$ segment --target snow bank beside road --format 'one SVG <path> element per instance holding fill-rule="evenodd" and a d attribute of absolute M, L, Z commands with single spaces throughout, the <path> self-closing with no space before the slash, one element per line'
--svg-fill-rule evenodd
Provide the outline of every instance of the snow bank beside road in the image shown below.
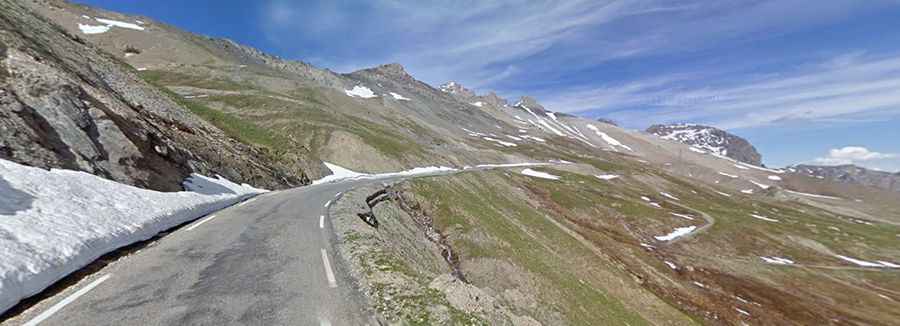
<path fill-rule="evenodd" d="M 58 280 L 88 264 L 102 255 L 129 244 L 150 238 L 162 231 L 238 202 L 244 197 L 266 191 L 245 185 L 239 185 L 221 178 L 210 178 L 195 174 L 185 181 L 184 187 L 193 191 L 166 193 L 143 189 L 110 181 L 87 173 L 67 170 L 45 170 L 21 165 L 0 159 L 0 312 L 7 310 L 22 299 L 37 293 Z"/>

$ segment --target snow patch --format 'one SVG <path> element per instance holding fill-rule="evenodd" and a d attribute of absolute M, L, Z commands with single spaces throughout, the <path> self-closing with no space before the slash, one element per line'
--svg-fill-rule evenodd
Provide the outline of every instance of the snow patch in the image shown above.
<path fill-rule="evenodd" d="M 520 135 L 519 137 L 526 139 L 529 139 L 540 142 L 545 142 L 546 140 L 542 138 L 532 136 L 528 135 Z"/>
<path fill-rule="evenodd" d="M 477 102 L 469 103 L 472 105 L 481 108 L 479 107 L 483 107 L 484 103 L 485 102 L 478 101 Z"/>
<path fill-rule="evenodd" d="M 779 222 L 779 220 L 774 219 L 764 216 L 756 214 L 749 214 L 754 218 L 770 222 Z"/>
<path fill-rule="evenodd" d="M 378 97 L 372 90 L 364 86 L 354 86 L 352 90 L 345 90 L 346 95 L 351 97 L 370 98 Z"/>
<path fill-rule="evenodd" d="M 764 190 L 768 189 L 771 187 L 768 185 L 757 182 L 753 180 L 747 180 L 750 182 L 758 187 L 759 187 Z"/>
<path fill-rule="evenodd" d="M 867 267 L 890 268 L 900 268 L 900 265 L 889 262 L 883 261 L 871 262 L 854 258 L 841 255 L 834 255 L 840 259 L 860 266 Z"/>
<path fill-rule="evenodd" d="M 785 265 L 790 265 L 795 263 L 795 262 L 789 259 L 780 257 L 770 256 L 761 256 L 760 258 L 765 262 L 770 264 Z"/>
<path fill-rule="evenodd" d="M 523 139 L 519 137 L 510 135 L 505 135 L 506 137 L 515 141 L 523 141 Z"/>
<path fill-rule="evenodd" d="M 619 175 L 603 174 L 605 175 L 594 175 L 599 179 L 609 181 L 620 177 Z"/>
<path fill-rule="evenodd" d="M 660 192 L 661 195 L 665 197 L 669 198 L 676 201 L 680 201 L 680 199 L 668 193 L 664 192 Z"/>
<path fill-rule="evenodd" d="M 771 175 L 767 177 L 769 180 L 776 181 L 781 181 L 782 179 L 781 177 L 773 175 Z"/>
<path fill-rule="evenodd" d="M 664 261 L 664 262 L 667 266 L 673 270 L 677 270 L 678 268 L 676 267 L 678 266 L 673 263 L 668 261 Z"/>
<path fill-rule="evenodd" d="M 145 28 L 136 24 L 119 21 L 109 19 L 97 18 L 96 19 L 97 21 L 108 25 L 108 26 L 112 26 L 129 29 L 142 31 L 146 29 Z"/>
<path fill-rule="evenodd" d="M 172 192 L 158 192 L 122 184 L 83 172 L 57 169 L 44 170 L 0 159 L 0 175 L 5 184 L 0 190 L 0 234 L 4 234 L 0 239 L 0 311 L 4 311 L 22 299 L 37 293 L 58 280 L 90 263 L 102 255 L 121 247 L 149 238 L 165 230 L 236 203 L 244 198 L 266 191 L 246 185 L 238 185 L 220 177 L 214 178 L 193 174 L 182 183 L 190 191 Z"/>
<path fill-rule="evenodd" d="M 689 226 L 677 228 L 672 232 L 666 235 L 662 236 L 654 236 L 655 239 L 659 241 L 670 241 L 682 236 L 684 236 L 692 232 L 696 229 L 696 226 Z"/>
<path fill-rule="evenodd" d="M 396 100 L 406 101 L 410 101 L 410 99 L 405 97 L 400 94 L 392 92 L 389 92 L 390 95 Z"/>
<path fill-rule="evenodd" d="M 481 137 L 485 140 L 489 141 L 494 142 L 502 146 L 509 147 L 515 147 L 518 145 L 517 144 L 510 142 L 508 142 L 493 138 L 489 137 Z"/>
<path fill-rule="evenodd" d="M 634 151 L 630 146 L 625 145 L 616 139 L 610 136 L 604 132 L 600 131 L 599 128 L 592 124 L 588 124 L 585 126 L 595 132 L 595 134 L 602 138 L 607 143 L 614 148 L 618 146 L 623 148 L 629 151 Z"/>
<path fill-rule="evenodd" d="M 722 172 L 718 172 L 718 174 L 731 178 L 738 178 L 738 176 L 736 175 L 734 175 Z"/>
<path fill-rule="evenodd" d="M 553 180 L 557 180 L 561 178 L 558 176 L 543 172 L 530 169 L 531 168 L 527 168 L 520 172 L 524 175 L 540 178 Z"/>
<path fill-rule="evenodd" d="M 87 34 L 101 34 L 106 32 L 110 30 L 110 26 L 102 25 L 94 25 L 80 24 L 79 22 L 78 27 L 82 33 Z"/>

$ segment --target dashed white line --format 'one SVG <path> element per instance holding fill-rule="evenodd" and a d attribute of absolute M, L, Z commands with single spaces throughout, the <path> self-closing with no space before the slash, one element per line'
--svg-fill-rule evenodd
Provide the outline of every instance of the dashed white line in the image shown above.
<path fill-rule="evenodd" d="M 324 215 L 320 215 L 319 225 L 320 229 L 324 228 Z"/>
<path fill-rule="evenodd" d="M 37 325 L 80 297 L 87 293 L 100 284 L 109 278 L 113 274 L 107 274 L 95 280 L 83 288 L 77 291 L 51 307 L 47 310 L 25 323 L 24 326 L 33 326 Z"/>
<path fill-rule="evenodd" d="M 325 208 L 327 208 L 331 205 L 332 201 L 330 200 L 328 200 L 324 205 Z"/>
<path fill-rule="evenodd" d="M 325 249 L 321 249 L 321 252 L 324 266 L 329 287 L 333 288 L 337 287 L 336 280 L 330 264 L 329 259 L 327 253 Z"/>
<path fill-rule="evenodd" d="M 187 228 L 187 231 L 190 231 L 198 227 L 204 223 L 214 218 L 216 216 L 214 215 L 210 215 L 210 216 L 192 225 Z"/>

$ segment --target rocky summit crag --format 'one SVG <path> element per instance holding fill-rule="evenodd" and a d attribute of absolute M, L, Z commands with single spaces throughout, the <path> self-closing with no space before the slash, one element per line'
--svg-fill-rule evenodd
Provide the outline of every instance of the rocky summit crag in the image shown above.
<path fill-rule="evenodd" d="M 653 125 L 646 130 L 648 133 L 656 135 L 664 139 L 673 140 L 689 145 L 720 155 L 729 157 L 742 162 L 758 166 L 762 166 L 762 157 L 755 147 L 746 140 L 740 137 L 723 130 L 713 127 L 694 124 L 683 124 L 659 125 Z"/>

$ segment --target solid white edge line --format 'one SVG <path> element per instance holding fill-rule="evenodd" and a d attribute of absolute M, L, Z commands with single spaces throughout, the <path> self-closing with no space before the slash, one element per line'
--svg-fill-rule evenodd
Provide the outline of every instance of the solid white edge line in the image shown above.
<path fill-rule="evenodd" d="M 324 215 L 320 215 L 319 225 L 320 229 L 324 228 Z"/>
<path fill-rule="evenodd" d="M 42 322 L 63 308 L 88 292 L 109 278 L 113 274 L 107 274 L 95 280 L 83 288 L 77 291 L 51 307 L 47 310 L 22 325 L 24 326 L 35 326 Z"/>
<path fill-rule="evenodd" d="M 187 228 L 187 231 L 190 231 L 198 227 L 204 223 L 210 220 L 216 216 L 217 215 L 210 215 L 210 216 L 192 225 Z"/>
<path fill-rule="evenodd" d="M 329 287 L 333 288 L 337 287 L 336 280 L 330 264 L 329 259 L 327 253 L 325 249 L 321 249 L 321 252 L 324 266 Z"/>
<path fill-rule="evenodd" d="M 249 203 L 255 200 L 256 200 L 255 196 L 254 198 L 252 198 L 243 202 L 238 205 L 239 207 Z"/>

